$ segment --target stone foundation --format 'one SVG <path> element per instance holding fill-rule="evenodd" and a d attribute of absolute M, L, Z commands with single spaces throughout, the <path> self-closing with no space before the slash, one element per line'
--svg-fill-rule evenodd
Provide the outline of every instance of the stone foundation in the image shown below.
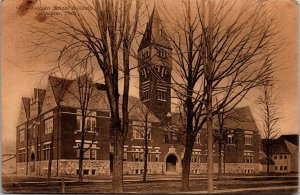
<path fill-rule="evenodd" d="M 248 174 L 259 173 L 260 171 L 260 164 L 258 163 L 226 163 L 225 166 L 225 173 L 238 174 Z M 202 174 L 207 172 L 207 164 L 205 163 L 191 163 L 190 172 L 190 174 Z M 218 172 L 218 163 L 214 163 L 213 170 L 214 174 Z M 224 169 L 224 164 L 222 164 L 222 173 Z"/>
<path fill-rule="evenodd" d="M 55 176 L 60 175 L 58 176 L 77 175 L 78 165 L 79 164 L 78 160 L 59 160 L 58 163 L 58 171 L 57 168 L 57 161 L 53 159 L 52 164 L 51 175 Z M 84 174 L 89 175 L 109 175 L 110 173 L 109 161 L 101 160 L 84 160 L 83 162 L 83 166 Z M 47 175 L 48 169 L 48 165 L 49 161 L 38 161 L 34 162 L 29 162 L 28 165 L 28 175 L 32 174 L 37 175 Z M 26 162 L 24 163 L 17 163 L 17 174 L 26 174 Z"/>
<path fill-rule="evenodd" d="M 248 174 L 259 173 L 260 171 L 260 164 L 258 163 L 226 163 L 225 166 L 225 171 L 226 173 L 241 174 Z M 223 164 L 222 166 L 224 166 Z"/>
<path fill-rule="evenodd" d="M 16 168 L 18 176 L 19 175 L 25 175 L 26 173 L 26 167 L 27 165 L 26 164 L 28 163 L 24 162 L 19 162 L 21 163 L 17 163 L 17 168 Z"/>
<path fill-rule="evenodd" d="M 110 175 L 110 162 L 107 160 L 84 160 L 83 165 L 84 175 Z M 225 172 L 233 174 L 251 174 L 260 172 L 260 163 L 225 163 Z M 58 176 L 73 176 L 77 175 L 78 165 L 78 160 L 58 160 Z M 29 162 L 27 174 L 30 175 L 47 175 L 48 167 L 48 161 L 38 161 L 36 162 Z M 123 171 L 125 175 L 139 174 L 143 174 L 144 164 L 143 162 L 124 162 L 123 167 Z M 148 174 L 159 175 L 164 174 L 165 163 L 161 162 L 148 162 Z M 190 174 L 202 174 L 206 173 L 207 169 L 207 163 L 191 163 Z M 26 175 L 26 161 L 21 163 L 17 163 L 17 174 L 22 175 Z M 57 161 L 53 159 L 52 164 L 52 170 L 51 175 L 56 176 L 57 174 Z M 218 164 L 214 162 L 214 173 L 218 173 Z M 222 164 L 222 173 L 224 168 L 224 164 Z"/>
<path fill-rule="evenodd" d="M 143 172 L 144 166 L 144 162 L 124 162 L 123 167 L 123 172 L 125 175 L 134 174 L 142 174 Z M 147 174 L 163 174 L 164 163 L 162 162 L 148 162 L 147 167 L 148 169 Z"/>
<path fill-rule="evenodd" d="M 83 166 L 84 174 L 87 175 L 108 175 L 110 174 L 110 170 L 109 161 L 107 160 L 84 160 L 83 162 Z M 60 170 L 59 174 L 62 175 L 77 175 L 78 165 L 79 164 L 78 160 L 61 160 L 59 163 Z"/>

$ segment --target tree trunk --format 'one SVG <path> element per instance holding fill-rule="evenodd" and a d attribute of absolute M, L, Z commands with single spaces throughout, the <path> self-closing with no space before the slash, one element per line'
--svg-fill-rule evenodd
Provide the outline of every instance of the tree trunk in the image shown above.
<path fill-rule="evenodd" d="M 114 152 L 113 171 L 113 184 L 112 182 L 113 192 L 116 193 L 122 193 L 123 191 L 123 138 L 120 132 L 119 131 L 115 131 L 116 135 L 115 133 L 116 138 L 114 141 Z"/>
<path fill-rule="evenodd" d="M 182 191 L 188 191 L 189 189 L 189 183 L 190 169 L 190 165 L 192 153 L 193 148 L 194 144 L 194 143 L 193 139 L 191 135 L 187 134 L 186 143 L 186 145 L 183 159 L 182 164 Z"/>
<path fill-rule="evenodd" d="M 267 161 L 267 172 L 269 175 L 270 169 L 270 143 L 269 145 L 270 142 L 268 138 L 267 141 L 267 159 L 266 157 Z"/>
<path fill-rule="evenodd" d="M 79 178 L 78 178 L 80 183 L 83 182 L 83 164 L 84 152 L 84 148 L 85 132 L 85 128 L 86 110 L 82 109 L 81 110 L 82 114 L 81 119 L 82 119 L 81 124 L 81 140 L 79 150 L 80 150 L 79 153 L 79 163 L 78 172 Z"/>
<path fill-rule="evenodd" d="M 218 140 L 218 146 L 219 144 L 218 151 L 219 152 L 218 159 L 218 176 L 219 178 L 222 173 L 222 144 L 221 140 Z"/>
<path fill-rule="evenodd" d="M 28 152 L 29 142 L 28 144 L 29 140 L 29 135 L 28 131 L 29 133 L 28 123 L 26 123 L 26 151 L 25 149 L 26 153 L 26 175 L 28 175 L 28 165 L 29 159 L 28 161 L 29 157 Z"/>
<path fill-rule="evenodd" d="M 52 132 L 51 139 L 50 148 L 50 152 L 48 165 L 47 180 L 47 185 L 50 186 L 50 183 L 52 168 L 53 152 L 53 146 L 54 136 L 54 132 Z"/>
<path fill-rule="evenodd" d="M 144 154 L 144 167 L 143 176 L 143 180 L 144 184 L 146 182 L 147 172 L 147 165 L 148 149 L 148 137 L 147 139 L 148 131 L 148 124 L 147 117 L 148 117 L 146 113 L 145 124 L 144 139 L 144 147 L 145 145 Z"/>
<path fill-rule="evenodd" d="M 208 193 L 213 193 L 213 136 L 212 127 L 213 123 L 212 118 L 212 84 L 209 80 L 207 83 L 208 96 L 207 94 L 208 99 L 206 108 L 207 110 L 207 187 Z"/>
<path fill-rule="evenodd" d="M 83 182 L 83 150 L 82 146 L 80 146 L 79 159 L 79 167 L 78 172 L 79 178 L 78 178 L 80 183 Z"/>
<path fill-rule="evenodd" d="M 223 172 L 225 175 L 226 172 L 226 168 L 225 170 L 226 166 L 225 168 L 226 164 L 225 159 L 225 144 L 223 144 L 223 155 L 224 153 L 223 162 L 223 170 L 224 168 Z"/>
<path fill-rule="evenodd" d="M 208 22 L 208 30 L 207 57 L 207 61 L 205 64 L 206 68 L 205 66 L 206 71 L 205 78 L 207 86 L 207 100 L 206 104 L 207 118 L 207 189 L 209 194 L 214 192 L 213 191 L 213 129 L 212 98 L 212 89 L 213 91 L 212 83 L 213 85 L 212 72 L 213 64 L 212 53 L 213 49 L 212 42 L 212 14 L 211 9 L 212 11 L 212 6 L 210 0 L 208 0 L 208 7 L 209 11 Z"/>
<path fill-rule="evenodd" d="M 144 160 L 144 168 L 143 177 L 143 181 L 144 183 L 148 181 L 146 181 L 147 173 L 147 160 L 148 152 L 148 148 L 146 147 L 149 147 L 145 145 Z"/>

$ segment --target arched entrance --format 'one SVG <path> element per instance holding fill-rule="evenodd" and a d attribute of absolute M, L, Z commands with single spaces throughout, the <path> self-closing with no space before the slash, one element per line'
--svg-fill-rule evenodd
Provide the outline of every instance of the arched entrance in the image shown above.
<path fill-rule="evenodd" d="M 173 173 L 177 172 L 177 165 L 178 161 L 177 157 L 173 154 L 171 154 L 167 156 L 166 161 L 166 172 L 169 173 Z"/>
<path fill-rule="evenodd" d="M 35 173 L 35 154 L 33 151 L 30 156 L 30 173 Z"/>

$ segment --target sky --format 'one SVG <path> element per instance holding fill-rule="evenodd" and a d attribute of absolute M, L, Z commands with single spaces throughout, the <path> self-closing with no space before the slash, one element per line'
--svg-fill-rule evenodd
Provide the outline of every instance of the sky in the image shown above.
<path fill-rule="evenodd" d="M 30 33 L 30 25 L 40 25 L 34 18 L 36 14 L 29 12 L 22 16 L 18 15 L 16 7 L 24 0 L 7 0 L 2 3 L 1 51 L 2 105 L 2 143 L 3 153 L 14 151 L 15 145 L 15 132 L 21 104 L 21 97 L 31 97 L 33 92 L 33 88 L 45 88 L 47 80 L 46 78 L 41 79 L 42 75 L 33 70 L 44 69 L 49 63 L 49 56 L 46 55 L 37 57 L 28 50 L 29 40 L 33 37 Z M 280 105 L 281 118 L 279 122 L 279 126 L 281 130 L 280 134 L 294 134 L 298 133 L 298 42 L 298 8 L 295 1 L 287 0 L 268 0 L 269 4 L 273 6 L 276 11 L 280 19 L 278 26 L 280 30 L 280 35 L 284 40 L 277 64 L 281 69 L 276 73 Z M 259 112 L 255 101 L 258 94 L 257 90 L 253 90 L 241 104 L 240 106 L 249 105 L 259 127 L 260 122 L 258 116 Z M 138 97 L 137 78 L 133 78 L 131 81 L 130 95 Z M 167 3 L 172 3 L 173 1 L 168 0 Z"/>

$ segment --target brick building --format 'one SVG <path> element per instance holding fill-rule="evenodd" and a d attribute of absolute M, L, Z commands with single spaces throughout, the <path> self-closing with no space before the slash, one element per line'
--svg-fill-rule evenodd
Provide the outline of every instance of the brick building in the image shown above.
<path fill-rule="evenodd" d="M 147 117 L 147 126 L 149 130 L 147 135 L 149 152 L 148 157 L 148 174 L 181 174 L 181 162 L 184 152 L 184 135 L 180 134 L 182 127 L 178 113 L 171 113 L 171 90 L 170 85 L 171 81 L 172 63 L 168 56 L 173 51 L 166 37 L 162 23 L 155 8 L 147 25 L 147 26 L 138 51 L 140 58 L 139 62 L 140 98 L 130 97 L 129 102 L 130 114 L 130 122 L 128 135 L 124 148 L 124 174 L 141 174 L 143 170 L 143 137 L 140 130 L 141 124 L 145 124 L 144 112 L 148 107 L 150 111 Z M 50 151 L 50 145 L 53 136 L 53 149 L 52 174 L 57 175 L 76 175 L 78 167 L 79 145 L 81 133 L 80 125 L 79 102 L 68 92 L 76 89 L 77 80 L 64 80 L 54 77 L 49 77 L 46 89 L 35 89 L 32 98 L 23 97 L 17 128 L 17 143 L 17 174 L 47 174 L 48 162 Z M 225 171 L 232 173 L 253 173 L 259 171 L 258 145 L 260 141 L 258 130 L 248 106 L 234 110 L 231 114 L 240 120 L 227 121 L 225 125 L 229 132 L 225 149 L 222 153 L 222 161 L 225 166 Z M 91 134 L 87 134 L 85 143 L 86 147 L 92 146 L 84 155 L 83 169 L 85 174 L 93 175 L 110 174 L 113 160 L 110 127 L 110 112 L 105 90 L 101 86 L 96 84 L 88 109 L 93 113 L 87 119 L 88 128 L 94 128 L 96 134 L 93 140 Z M 203 129 L 197 137 L 193 152 L 191 167 L 191 174 L 206 173 L 206 133 Z M 213 171 L 217 171 L 217 143 L 215 143 L 215 167 Z M 64 88 L 59 84 L 65 82 Z"/>
<path fill-rule="evenodd" d="M 298 135 L 281 135 L 279 138 L 270 140 L 269 142 L 265 139 L 262 140 L 262 145 L 264 153 L 264 157 L 266 160 L 267 149 L 267 145 L 269 144 L 270 148 L 269 149 L 272 163 L 272 169 L 270 169 L 270 172 L 286 173 L 293 172 L 298 172 L 298 153 L 299 149 L 298 142 Z M 262 171 L 262 172 L 266 172 L 268 168 L 264 167 L 263 166 Z"/>

